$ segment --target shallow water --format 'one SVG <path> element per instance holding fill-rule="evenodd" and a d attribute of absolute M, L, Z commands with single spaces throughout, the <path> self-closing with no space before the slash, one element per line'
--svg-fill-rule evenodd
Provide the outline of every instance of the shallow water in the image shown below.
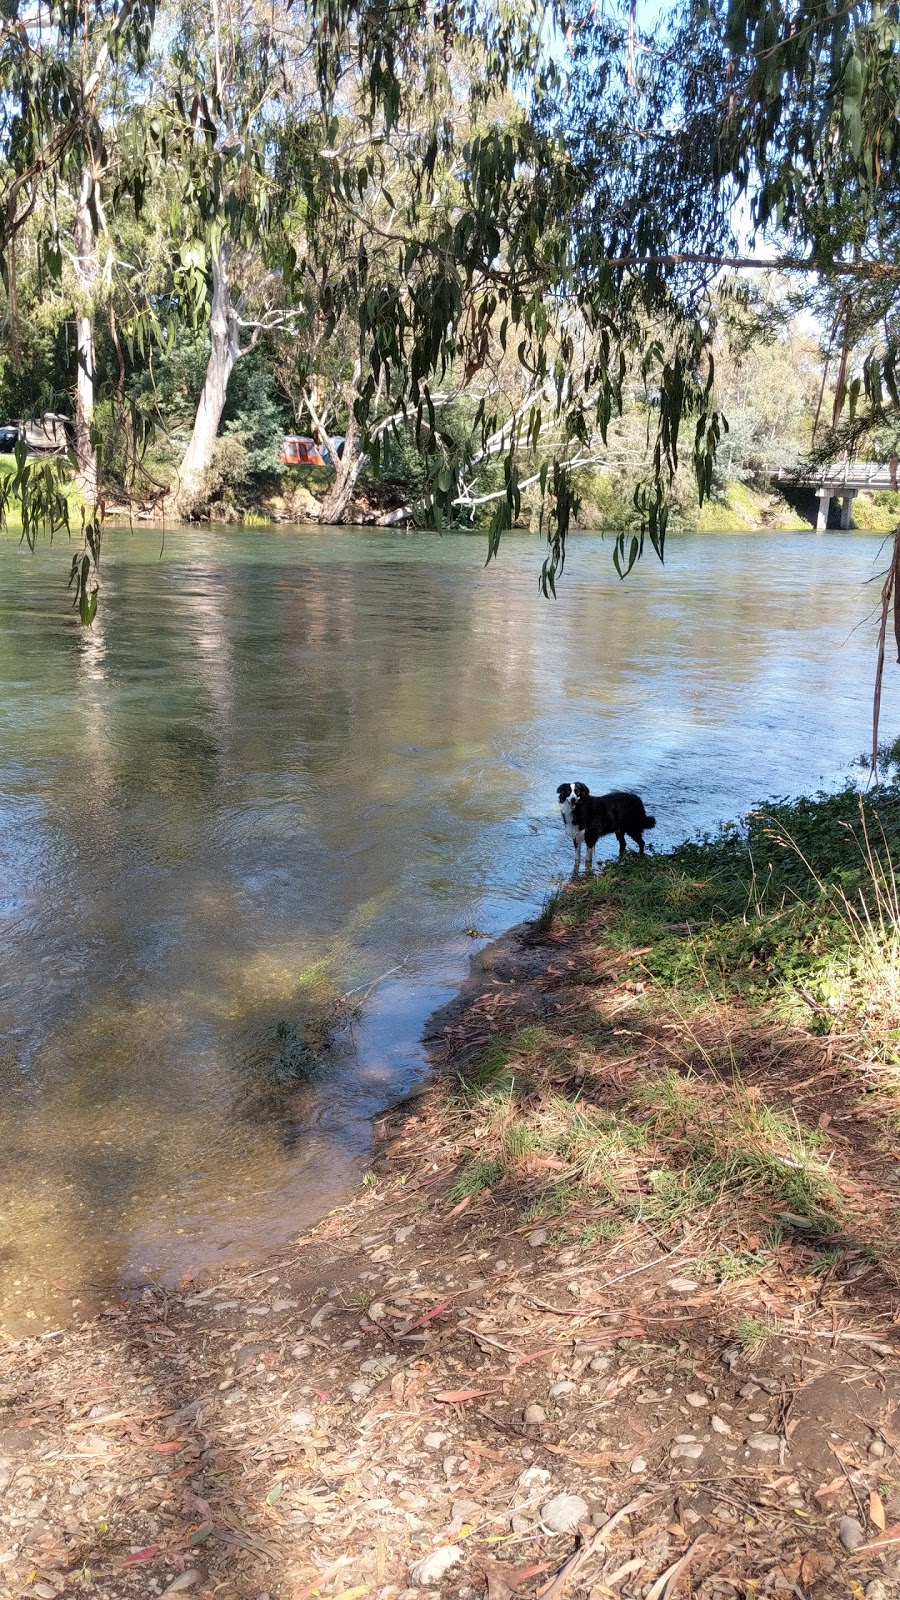
<path fill-rule="evenodd" d="M 254 1260 L 322 1213 L 358 1174 L 369 1142 L 369 1117 L 423 1074 L 422 1023 L 457 985 L 474 944 L 467 929 L 491 936 L 535 909 L 571 862 L 553 794 L 562 777 L 638 789 L 658 819 L 657 848 L 737 816 L 757 799 L 833 784 L 868 741 L 880 538 L 834 534 L 672 539 L 665 569 L 649 558 L 621 585 L 600 538 L 575 537 L 557 602 L 538 596 L 539 541 L 514 537 L 487 570 L 480 539 L 377 531 L 107 531 L 100 617 L 82 632 L 67 605 L 65 546 L 30 554 L 9 537 L 0 540 L 3 698 L 0 710 L 0 1216 L 0 1317 L 8 1327 L 55 1325 L 106 1282 L 177 1276 L 221 1260 Z M 263 1105 L 249 1093 L 248 1058 L 274 1026 L 304 1016 L 308 996 L 325 988 L 364 997 L 359 1017 L 340 1032 L 315 1085 L 286 1103 Z M 890 683 L 885 694 L 884 736 L 897 733 Z"/>

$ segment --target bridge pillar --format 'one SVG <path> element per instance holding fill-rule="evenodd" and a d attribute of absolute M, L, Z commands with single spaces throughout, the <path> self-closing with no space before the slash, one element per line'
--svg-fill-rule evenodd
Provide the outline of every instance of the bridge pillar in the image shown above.
<path fill-rule="evenodd" d="M 851 523 L 853 501 L 857 491 L 855 490 L 845 490 L 842 498 L 841 515 L 840 523 L 842 530 L 849 530 Z"/>
<path fill-rule="evenodd" d="M 817 494 L 819 505 L 816 522 L 816 532 L 827 531 L 830 505 L 833 493 L 827 489 L 818 489 Z"/>

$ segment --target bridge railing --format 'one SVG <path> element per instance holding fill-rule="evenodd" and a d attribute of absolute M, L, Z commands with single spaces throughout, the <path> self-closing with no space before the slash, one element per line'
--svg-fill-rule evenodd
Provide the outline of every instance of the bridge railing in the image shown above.
<path fill-rule="evenodd" d="M 900 482 L 898 475 L 900 463 L 855 461 L 826 467 L 813 467 L 802 465 L 795 468 L 780 467 L 770 470 L 767 474 L 773 482 L 801 488 L 810 488 L 829 491 L 833 494 L 840 494 L 841 490 L 880 489 L 897 489 Z"/>

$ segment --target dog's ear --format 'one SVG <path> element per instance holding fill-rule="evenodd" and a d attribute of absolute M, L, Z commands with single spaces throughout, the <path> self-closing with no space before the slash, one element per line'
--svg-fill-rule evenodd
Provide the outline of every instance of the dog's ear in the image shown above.
<path fill-rule="evenodd" d="M 570 783 L 561 783 L 557 788 L 557 793 L 559 802 L 562 803 L 566 797 L 570 789 Z"/>
<path fill-rule="evenodd" d="M 584 798 L 588 797 L 590 792 L 588 786 L 581 782 L 576 782 L 574 785 L 575 794 L 580 798 Z"/>

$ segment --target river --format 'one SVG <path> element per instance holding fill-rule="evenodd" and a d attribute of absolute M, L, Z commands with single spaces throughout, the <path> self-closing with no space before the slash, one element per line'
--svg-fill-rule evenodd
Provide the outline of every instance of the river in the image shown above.
<path fill-rule="evenodd" d="M 535 911 L 572 861 L 554 800 L 561 779 L 637 788 L 658 820 L 657 849 L 736 817 L 757 799 L 834 785 L 868 741 L 880 538 L 829 533 L 671 538 L 665 569 L 651 555 L 621 584 L 600 537 L 575 536 L 556 603 L 538 596 L 539 540 L 512 536 L 488 569 L 480 538 L 359 530 L 235 530 L 106 531 L 101 610 L 91 631 L 80 629 L 64 593 L 69 554 L 62 542 L 31 554 L 10 535 L 0 538 L 3 696 L 0 711 L 0 1216 L 0 1323 L 11 1331 L 59 1326 L 110 1284 L 169 1281 L 225 1261 L 258 1260 L 323 1213 L 364 1171 L 371 1115 L 423 1076 L 422 1023 L 457 986 L 476 943 Z M 287 1095 L 259 1093 L 259 1054 L 303 1035 L 310 1009 L 355 990 L 311 1083 Z M 884 735 L 898 732 L 892 685 L 885 694 Z"/>

